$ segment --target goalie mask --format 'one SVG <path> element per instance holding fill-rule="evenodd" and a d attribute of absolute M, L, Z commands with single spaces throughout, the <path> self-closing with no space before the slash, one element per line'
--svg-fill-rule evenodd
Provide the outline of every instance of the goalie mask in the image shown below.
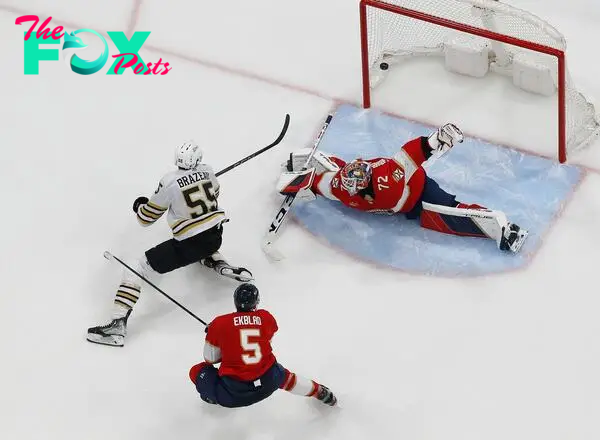
<path fill-rule="evenodd" d="M 371 179 L 372 169 L 369 163 L 359 159 L 345 165 L 340 174 L 342 187 L 351 195 L 355 195 L 360 191 L 368 187 Z"/>

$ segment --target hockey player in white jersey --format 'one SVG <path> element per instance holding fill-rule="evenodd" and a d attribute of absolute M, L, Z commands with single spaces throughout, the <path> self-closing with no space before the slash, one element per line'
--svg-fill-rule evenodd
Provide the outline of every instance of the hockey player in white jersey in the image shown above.
<path fill-rule="evenodd" d="M 146 251 L 144 256 L 131 264 L 136 271 L 148 279 L 159 274 L 167 273 L 190 264 L 199 262 L 225 276 L 241 282 L 252 281 L 252 275 L 246 268 L 230 266 L 218 251 L 222 242 L 222 224 L 228 221 L 225 212 L 218 207 L 219 184 L 212 168 L 202 162 L 202 152 L 199 146 L 192 142 L 187 142 L 175 147 L 175 163 L 177 169 L 165 175 L 161 180 L 157 189 L 150 199 L 144 196 L 138 197 L 133 204 L 133 209 L 141 226 L 150 226 L 167 211 L 167 221 L 174 237 Z M 128 318 L 141 293 L 141 279 L 130 272 L 125 270 L 114 300 L 112 321 L 106 325 L 88 328 L 87 339 L 91 342 L 113 346 L 123 346 Z"/>

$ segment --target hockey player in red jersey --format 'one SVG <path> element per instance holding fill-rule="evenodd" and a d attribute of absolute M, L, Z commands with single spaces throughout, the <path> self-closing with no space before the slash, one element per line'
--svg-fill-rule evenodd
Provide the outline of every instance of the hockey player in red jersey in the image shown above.
<path fill-rule="evenodd" d="M 518 252 L 527 236 L 527 231 L 508 221 L 504 213 L 473 204 L 467 204 L 457 201 L 455 196 L 441 189 L 437 183 L 427 175 L 422 165 L 437 151 L 442 154 L 463 140 L 463 133 L 453 124 L 445 124 L 429 136 L 416 138 L 404 144 L 392 158 L 357 159 L 347 163 L 341 159 L 318 151 L 310 158 L 311 149 L 305 149 L 292 153 L 277 185 L 278 192 L 285 195 L 295 194 L 298 199 L 311 200 L 318 196 L 338 201 L 351 208 L 374 213 L 403 214 L 410 219 L 419 219 L 422 227 L 454 235 L 491 238 L 495 240 L 501 250 Z M 311 161 L 304 170 L 308 157 Z"/>
<path fill-rule="evenodd" d="M 337 400 L 333 393 L 326 387 L 289 371 L 277 362 L 271 347 L 271 339 L 278 329 L 276 319 L 265 309 L 257 309 L 259 302 L 259 290 L 252 284 L 246 283 L 239 286 L 234 293 L 236 312 L 216 317 L 208 326 L 204 350 L 204 362 L 195 365 L 190 369 L 189 376 L 204 402 L 231 408 L 251 405 L 267 398 L 279 388 L 297 395 L 313 397 L 330 407 L 336 405 Z M 221 363 L 218 369 L 213 364 Z"/>

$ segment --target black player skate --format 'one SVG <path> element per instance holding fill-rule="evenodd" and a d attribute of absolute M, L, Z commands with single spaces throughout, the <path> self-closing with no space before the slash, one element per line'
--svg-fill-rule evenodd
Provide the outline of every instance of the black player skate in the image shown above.
<path fill-rule="evenodd" d="M 122 347 L 124 344 L 124 340 L 127 330 L 127 320 L 132 310 L 129 310 L 125 317 L 114 319 L 107 325 L 92 327 L 88 329 L 87 338 L 88 341 L 99 344 Z"/>
<path fill-rule="evenodd" d="M 326 387 L 322 385 L 319 385 L 319 389 L 315 397 L 320 401 L 325 404 L 331 406 L 335 406 L 337 403 L 337 399 L 333 393 Z"/>
<path fill-rule="evenodd" d="M 236 267 L 229 265 L 226 261 L 222 260 L 216 260 L 211 256 L 201 260 L 200 261 L 203 265 L 214 270 L 221 275 L 230 278 L 234 279 L 240 282 L 248 282 L 254 279 L 251 272 L 245 268 L 241 267 Z"/>
<path fill-rule="evenodd" d="M 517 225 L 512 223 L 508 223 L 507 226 L 502 228 L 502 237 L 499 246 L 500 250 L 506 251 L 510 251 L 516 254 L 520 250 L 528 234 L 528 231 L 521 228 Z"/>

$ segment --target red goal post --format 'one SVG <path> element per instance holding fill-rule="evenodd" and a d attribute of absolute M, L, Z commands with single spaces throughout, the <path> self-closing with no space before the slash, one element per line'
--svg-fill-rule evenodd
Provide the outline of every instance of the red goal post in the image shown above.
<path fill-rule="evenodd" d="M 379 56 L 369 52 L 377 49 L 370 46 L 369 32 L 374 32 L 373 27 L 378 25 L 377 21 L 388 20 L 387 18 L 378 18 L 369 20 L 369 8 L 374 8 L 379 11 L 385 11 L 390 14 L 395 14 L 402 17 L 439 26 L 493 41 L 499 42 L 555 57 L 557 61 L 557 78 L 556 91 L 558 98 L 557 120 L 558 124 L 558 158 L 561 163 L 565 162 L 567 157 L 567 74 L 564 50 L 514 36 L 497 32 L 468 23 L 472 19 L 465 14 L 464 22 L 457 21 L 444 17 L 443 10 L 437 16 L 422 10 L 427 8 L 416 7 L 412 9 L 405 6 L 406 4 L 420 6 L 412 0 L 360 0 L 360 24 L 363 86 L 363 108 L 371 108 L 371 74 L 373 67 L 373 59 Z M 386 40 L 394 40 L 395 36 L 384 36 Z M 396 38 L 400 41 L 405 37 L 400 35 Z M 593 108 L 582 96 L 583 101 Z M 465 3 L 458 1 L 460 7 Z M 444 45 L 436 40 L 435 44 Z M 385 22 L 380 26 L 386 26 Z M 408 34 L 405 38 L 411 38 Z M 386 28 L 385 32 L 391 31 Z M 391 16 L 390 21 L 395 18 Z M 486 0 L 478 0 L 482 2 Z"/>

